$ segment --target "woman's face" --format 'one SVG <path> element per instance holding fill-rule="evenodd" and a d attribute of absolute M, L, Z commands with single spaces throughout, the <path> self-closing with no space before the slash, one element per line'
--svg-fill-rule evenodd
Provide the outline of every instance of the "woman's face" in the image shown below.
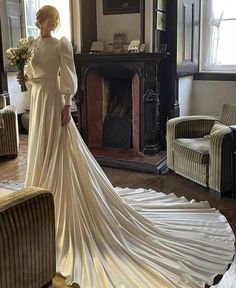
<path fill-rule="evenodd" d="M 55 30 L 56 26 L 57 28 L 58 22 L 58 15 L 54 14 L 52 14 L 48 16 L 41 24 L 41 30 L 46 30 L 51 32 L 51 31 Z"/>

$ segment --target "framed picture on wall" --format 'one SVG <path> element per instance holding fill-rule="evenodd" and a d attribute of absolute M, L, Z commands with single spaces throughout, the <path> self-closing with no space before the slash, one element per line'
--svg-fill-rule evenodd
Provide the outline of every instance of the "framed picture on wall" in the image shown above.
<path fill-rule="evenodd" d="M 140 13 L 140 0 L 115 0 L 117 1 L 111 0 L 103 0 L 103 13 L 104 15 L 115 14 L 121 14 L 136 13 Z"/>

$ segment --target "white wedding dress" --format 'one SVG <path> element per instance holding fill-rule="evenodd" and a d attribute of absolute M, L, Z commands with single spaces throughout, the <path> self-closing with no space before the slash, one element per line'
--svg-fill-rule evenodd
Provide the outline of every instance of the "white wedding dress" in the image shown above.
<path fill-rule="evenodd" d="M 225 217 L 216 210 L 210 207 L 207 202 L 188 201 L 183 197 L 178 198 L 173 194 L 166 195 L 152 190 L 121 188 L 114 188 L 84 143 L 75 125 L 72 120 L 66 127 L 61 127 L 61 113 L 64 103 L 70 103 L 70 99 L 76 90 L 77 82 L 74 65 L 72 47 L 66 38 L 59 39 L 51 38 L 38 38 L 35 42 L 35 50 L 31 61 L 26 69 L 32 87 L 28 155 L 28 165 L 26 181 L 26 186 L 37 186 L 46 188 L 54 193 L 56 225 L 57 272 L 67 278 L 67 284 L 78 283 L 81 288 L 153 288 L 185 288 L 204 287 L 204 283 L 211 284 L 216 274 L 224 273 L 234 254 L 234 235 Z M 60 78 L 58 82 L 58 74 L 60 70 Z"/>

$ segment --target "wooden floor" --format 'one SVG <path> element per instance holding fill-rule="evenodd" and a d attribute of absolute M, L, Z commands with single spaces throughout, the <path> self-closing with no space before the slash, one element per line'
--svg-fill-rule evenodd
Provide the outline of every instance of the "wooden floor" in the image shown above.
<path fill-rule="evenodd" d="M 130 171 L 103 167 L 106 174 L 114 186 L 135 188 L 139 187 L 150 188 L 166 193 L 166 194 L 174 192 L 178 196 L 184 196 L 189 200 L 194 199 L 197 201 L 208 201 L 212 207 L 220 210 L 223 215 L 227 218 L 236 236 L 236 200 L 229 198 L 220 198 L 210 194 L 209 190 L 182 177 L 173 174 L 167 171 L 165 171 L 160 175 L 144 173 Z M 21 147 L 20 150 L 20 155 L 15 159 L 8 159 L 0 158 L 0 186 L 9 183 L 13 185 L 16 183 L 16 185 L 23 183 L 25 175 L 26 169 L 27 145 L 27 135 L 21 135 L 20 140 Z M 56 286 L 60 288 L 65 286 Z M 235 286 L 226 286 L 230 288 Z"/>

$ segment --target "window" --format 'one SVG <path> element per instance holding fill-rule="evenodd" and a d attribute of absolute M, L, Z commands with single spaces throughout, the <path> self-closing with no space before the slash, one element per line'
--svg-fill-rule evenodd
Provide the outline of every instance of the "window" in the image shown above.
<path fill-rule="evenodd" d="M 26 0 L 24 1 L 25 5 L 25 9 L 26 29 L 26 34 L 28 38 L 28 36 L 32 36 L 35 38 L 39 37 L 38 36 L 39 30 L 36 26 L 35 23 L 35 15 L 39 8 L 45 5 L 51 5 L 57 8 L 59 12 L 60 16 L 61 23 L 59 28 L 55 31 L 54 36 L 58 38 L 65 36 L 70 40 L 71 40 L 71 27 L 70 22 L 71 24 L 70 9 L 70 0 L 65 0 L 61 1 L 55 0 Z"/>
<path fill-rule="evenodd" d="M 236 0 L 202 0 L 202 29 L 201 38 L 202 42 L 201 49 L 201 63 L 200 68 L 201 72 L 207 72 L 236 73 L 236 39 L 235 35 L 236 27 Z"/>

